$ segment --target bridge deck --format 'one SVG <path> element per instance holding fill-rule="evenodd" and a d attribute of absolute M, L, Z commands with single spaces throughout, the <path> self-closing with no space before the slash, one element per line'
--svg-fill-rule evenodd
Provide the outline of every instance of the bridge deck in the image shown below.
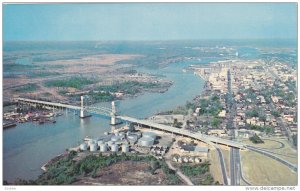
<path fill-rule="evenodd" d="M 234 147 L 239 148 L 245 148 L 245 145 L 242 143 L 228 140 L 212 136 L 202 135 L 204 134 L 198 133 L 194 133 L 186 130 L 180 129 L 173 127 L 161 124 L 154 123 L 148 120 L 141 120 L 134 118 L 126 116 L 117 116 L 117 118 L 121 119 L 121 120 L 133 122 L 148 126 L 152 127 L 166 131 L 171 132 L 178 134 L 184 135 L 195 139 L 209 143 L 211 143 L 209 142 L 218 143 Z"/>
<path fill-rule="evenodd" d="M 29 99 L 23 98 L 18 98 L 15 100 L 20 101 L 31 103 L 34 103 L 46 105 L 58 107 L 68 108 L 71 109 L 79 110 L 82 108 L 78 106 L 74 106 L 60 103 L 51 102 L 36 100 Z"/>
<path fill-rule="evenodd" d="M 187 136 L 207 143 L 211 143 L 212 142 L 226 145 L 239 148 L 245 148 L 245 145 L 241 143 L 224 139 L 219 138 L 217 137 L 204 135 L 200 133 L 194 133 L 186 130 L 180 129 L 174 127 L 156 123 L 154 123 L 148 120 L 140 120 L 132 117 L 124 116 L 116 116 L 116 118 L 118 118 L 122 120 L 127 121 L 133 122 L 148 126 L 166 131 L 171 132 L 178 134 Z M 34 103 L 41 104 L 58 107 L 62 107 L 72 109 L 79 110 L 82 108 L 78 106 L 75 106 L 59 103 L 35 100 L 23 98 L 18 98 L 15 100 L 30 103 Z M 91 107 L 85 107 L 84 109 L 89 112 L 107 116 L 111 116 L 110 115 L 111 110 L 109 108 L 97 107 L 99 108 Z"/>

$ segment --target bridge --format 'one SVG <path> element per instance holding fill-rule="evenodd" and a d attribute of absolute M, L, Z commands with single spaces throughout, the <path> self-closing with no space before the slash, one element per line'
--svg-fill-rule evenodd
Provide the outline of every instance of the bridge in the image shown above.
<path fill-rule="evenodd" d="M 213 136 L 208 136 L 200 133 L 196 133 L 166 125 L 155 123 L 151 121 L 142 119 L 138 119 L 131 117 L 127 116 L 117 115 L 116 110 L 115 104 L 116 103 L 112 102 L 112 109 L 103 107 L 96 107 L 84 106 L 84 96 L 81 96 L 81 106 L 74 106 L 66 104 L 51 102 L 21 98 L 16 98 L 15 101 L 22 104 L 29 104 L 35 106 L 40 105 L 44 106 L 62 108 L 66 108 L 76 110 L 80 110 L 80 117 L 83 118 L 88 117 L 87 112 L 106 116 L 111 117 L 111 125 L 116 125 L 117 119 L 134 123 L 156 129 L 188 137 L 211 144 L 215 143 L 237 148 L 244 149 L 246 145 L 242 143 L 234 141 L 224 139 Z"/>

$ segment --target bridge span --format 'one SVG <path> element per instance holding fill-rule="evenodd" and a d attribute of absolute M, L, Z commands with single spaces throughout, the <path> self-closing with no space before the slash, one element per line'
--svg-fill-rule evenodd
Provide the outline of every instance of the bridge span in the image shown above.
<path fill-rule="evenodd" d="M 246 145 L 242 143 L 234 141 L 224 139 L 213 136 L 210 136 L 199 133 L 190 132 L 190 131 L 166 125 L 155 123 L 148 120 L 144 120 L 138 119 L 132 117 L 119 115 L 116 114 L 116 109 L 113 101 L 112 104 L 112 109 L 103 107 L 84 107 L 83 102 L 83 97 L 81 100 L 81 106 L 74 106 L 66 104 L 51 102 L 21 98 L 16 98 L 15 102 L 16 101 L 23 103 L 32 104 L 34 105 L 39 104 L 47 106 L 59 107 L 72 109 L 81 111 L 80 117 L 84 117 L 86 112 L 103 115 L 106 116 L 111 117 L 111 125 L 116 125 L 116 118 L 121 120 L 135 123 L 151 127 L 157 129 L 189 137 L 205 142 L 209 144 L 215 143 L 237 148 L 244 149 Z"/>
<path fill-rule="evenodd" d="M 176 134 L 182 135 L 196 139 L 210 144 L 210 143 L 214 143 L 221 144 L 225 145 L 242 149 L 245 149 L 245 144 L 238 142 L 224 139 L 213 136 L 204 135 L 200 133 L 194 133 L 187 130 L 181 129 L 176 128 L 171 126 L 155 123 L 152 122 L 148 120 L 142 120 L 131 117 L 125 116 L 116 116 L 116 118 L 120 119 L 125 121 L 132 122 L 143 125 L 147 126 L 161 130 L 170 132 Z"/>

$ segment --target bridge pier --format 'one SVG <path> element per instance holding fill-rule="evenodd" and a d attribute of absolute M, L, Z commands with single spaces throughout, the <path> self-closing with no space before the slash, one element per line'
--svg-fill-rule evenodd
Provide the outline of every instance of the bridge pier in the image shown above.
<path fill-rule="evenodd" d="M 80 114 L 80 118 L 84 118 L 91 117 L 91 115 L 88 115 L 86 111 L 85 112 L 84 103 L 84 96 L 81 96 L 81 105 Z"/>
<path fill-rule="evenodd" d="M 115 103 L 116 102 L 112 101 L 112 105 L 111 120 L 111 124 L 109 125 L 115 126 L 116 124 L 116 110 Z"/>

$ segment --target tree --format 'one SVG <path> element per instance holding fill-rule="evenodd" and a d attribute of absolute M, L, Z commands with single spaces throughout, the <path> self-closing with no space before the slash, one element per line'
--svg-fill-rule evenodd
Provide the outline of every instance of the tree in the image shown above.
<path fill-rule="evenodd" d="M 213 127 L 217 127 L 220 123 L 220 119 L 219 119 L 215 117 L 215 118 L 212 119 L 211 124 Z"/>
<path fill-rule="evenodd" d="M 253 136 L 249 138 L 249 140 L 256 144 L 263 143 L 265 142 L 256 134 L 253 135 Z"/>

